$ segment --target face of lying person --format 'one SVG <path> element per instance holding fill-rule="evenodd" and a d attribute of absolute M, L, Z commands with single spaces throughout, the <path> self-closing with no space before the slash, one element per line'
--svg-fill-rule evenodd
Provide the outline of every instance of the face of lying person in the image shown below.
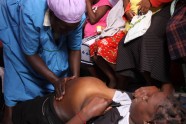
<path fill-rule="evenodd" d="M 50 11 L 50 19 L 51 25 L 53 29 L 56 33 L 63 34 L 65 34 L 73 30 L 78 26 L 80 22 L 74 23 L 68 23 L 63 21 L 56 17 L 52 11 Z"/>
<path fill-rule="evenodd" d="M 156 93 L 150 97 L 148 98 L 146 97 L 142 98 L 138 98 L 134 99 L 131 105 L 130 111 L 130 115 L 131 119 L 135 122 L 133 123 L 140 124 L 144 124 L 144 122 L 148 122 L 153 119 L 152 118 L 154 114 L 155 113 L 158 106 L 159 105 L 163 102 L 164 99 L 166 99 L 166 95 L 164 93 L 160 92 Z"/>

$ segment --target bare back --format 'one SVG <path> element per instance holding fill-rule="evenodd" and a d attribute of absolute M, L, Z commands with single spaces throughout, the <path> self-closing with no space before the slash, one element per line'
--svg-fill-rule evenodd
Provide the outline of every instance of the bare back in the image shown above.
<path fill-rule="evenodd" d="M 81 77 L 67 82 L 66 87 L 65 86 L 66 91 L 65 95 L 61 101 L 60 102 L 54 101 L 54 106 L 57 113 L 57 114 L 63 116 L 59 118 L 61 118 L 65 121 L 66 121 L 73 117 L 76 113 L 80 111 L 83 106 L 90 100 L 94 97 L 97 96 L 109 99 L 112 99 L 114 95 L 115 91 L 114 89 L 111 89 L 106 86 L 102 81 L 96 78 L 92 77 Z"/>

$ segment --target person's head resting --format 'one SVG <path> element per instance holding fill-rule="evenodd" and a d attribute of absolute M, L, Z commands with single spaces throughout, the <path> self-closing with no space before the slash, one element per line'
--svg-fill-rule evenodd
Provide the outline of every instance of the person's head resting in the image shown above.
<path fill-rule="evenodd" d="M 50 10 L 50 19 L 51 25 L 54 30 L 59 33 L 65 33 L 70 31 L 76 28 L 81 20 L 82 16 L 85 11 L 85 6 L 86 8 L 85 1 L 86 0 L 47 0 L 48 6 Z"/>
<path fill-rule="evenodd" d="M 164 93 L 161 92 L 154 94 L 152 97 L 143 99 L 144 98 L 140 98 L 134 99 L 133 103 L 131 104 L 130 115 L 131 119 L 133 120 L 135 124 L 186 124 L 186 116 L 185 118 L 186 112 L 184 108 L 183 108 L 178 100 L 172 96 L 166 96 Z"/>

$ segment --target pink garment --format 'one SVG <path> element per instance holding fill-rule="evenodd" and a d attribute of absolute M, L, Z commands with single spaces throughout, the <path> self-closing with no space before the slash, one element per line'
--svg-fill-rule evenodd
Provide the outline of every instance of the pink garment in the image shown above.
<path fill-rule="evenodd" d="M 98 26 L 106 27 L 106 19 L 110 10 L 109 9 L 106 13 L 96 24 L 92 25 L 91 25 L 89 21 L 87 19 L 87 22 L 84 29 L 84 37 L 86 37 L 93 36 L 97 34 L 96 29 L 97 25 Z M 97 7 L 98 9 L 98 7 L 107 5 L 111 7 L 111 5 L 109 1 L 110 0 L 99 0 L 99 2 L 93 5 L 92 8 L 93 9 L 95 9 Z"/>
<path fill-rule="evenodd" d="M 55 16 L 64 21 L 68 23 L 75 23 L 80 22 L 83 14 L 84 14 L 86 6 L 85 0 L 47 0 L 48 6 L 53 12 L 55 15 Z"/>

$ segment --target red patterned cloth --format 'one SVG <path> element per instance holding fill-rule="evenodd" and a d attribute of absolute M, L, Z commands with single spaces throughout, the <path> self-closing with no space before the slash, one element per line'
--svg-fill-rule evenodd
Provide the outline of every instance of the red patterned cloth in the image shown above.
<path fill-rule="evenodd" d="M 119 31 L 119 32 L 115 34 L 116 35 L 110 37 L 106 37 L 102 39 L 97 40 L 95 43 L 90 46 L 90 56 L 93 57 L 95 55 L 102 56 L 104 60 L 105 59 L 108 62 L 114 64 L 116 64 L 117 53 L 118 49 L 118 45 L 121 40 L 125 35 L 126 34 L 122 31 Z"/>

